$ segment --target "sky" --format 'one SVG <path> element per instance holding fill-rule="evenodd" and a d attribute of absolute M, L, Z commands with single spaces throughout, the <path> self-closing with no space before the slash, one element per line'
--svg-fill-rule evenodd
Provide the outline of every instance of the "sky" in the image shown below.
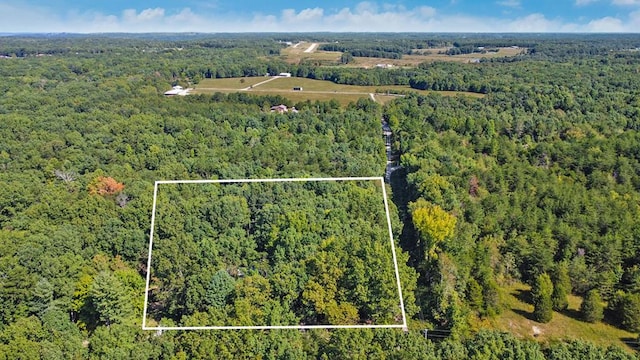
<path fill-rule="evenodd" d="M 640 33 L 640 0 L 433 0 L 345 1 L 327 0 L 323 1 L 293 0 L 177 0 L 108 0 L 81 1 L 75 0 L 0 0 L 0 33 L 48 32 L 98 33 L 103 32 L 304 32 L 321 31 L 344 32 L 633 32 Z"/>

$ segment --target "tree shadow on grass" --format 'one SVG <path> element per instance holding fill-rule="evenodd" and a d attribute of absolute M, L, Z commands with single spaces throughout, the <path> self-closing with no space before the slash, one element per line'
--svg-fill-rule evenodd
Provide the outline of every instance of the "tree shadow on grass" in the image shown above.
<path fill-rule="evenodd" d="M 638 351 L 640 351 L 640 343 L 638 340 L 640 339 L 629 337 L 621 337 L 620 340 L 622 342 L 627 346 L 632 349 Z"/>
<path fill-rule="evenodd" d="M 615 311 L 609 308 L 605 308 L 604 311 L 604 317 L 601 321 L 601 322 L 621 330 L 627 330 L 622 327 L 622 325 L 621 327 L 619 314 Z"/>
<path fill-rule="evenodd" d="M 530 290 L 525 290 L 517 289 L 512 293 L 516 298 L 522 302 L 529 304 L 531 304 L 532 303 L 531 292 Z"/>
<path fill-rule="evenodd" d="M 518 309 L 511 309 L 513 312 L 529 320 L 534 321 L 536 320 L 533 317 L 533 313 L 524 310 Z"/>
<path fill-rule="evenodd" d="M 579 310 L 571 309 L 565 309 L 559 312 L 564 315 L 573 319 L 582 321 L 582 317 L 580 312 Z"/>

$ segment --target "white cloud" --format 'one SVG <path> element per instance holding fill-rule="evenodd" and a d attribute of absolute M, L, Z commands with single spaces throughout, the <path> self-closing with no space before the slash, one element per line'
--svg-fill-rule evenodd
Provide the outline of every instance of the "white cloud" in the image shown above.
<path fill-rule="evenodd" d="M 640 10 L 621 17 L 606 17 L 568 22 L 536 13 L 520 17 L 498 16 L 487 17 L 465 14 L 445 14 L 432 7 L 426 6 L 407 8 L 401 5 L 377 4 L 373 2 L 363 2 L 352 8 L 347 7 L 331 10 L 320 7 L 300 9 L 285 9 L 276 14 L 245 14 L 227 15 L 215 13 L 197 13 L 188 8 L 172 11 L 162 8 L 128 9 L 118 14 L 106 14 L 95 12 L 72 12 L 57 15 L 51 9 L 21 5 L 11 5 L 0 2 L 0 32 L 215 32 L 295 32 L 314 31 L 355 32 L 371 31 L 386 32 L 636 32 L 640 31 Z M 513 6 L 521 1 L 504 0 Z M 636 0 L 611 0 L 621 2 L 640 1 Z M 591 0 L 578 0 L 584 3 Z"/>
<path fill-rule="evenodd" d="M 504 0 L 502 1 L 498 1 L 497 4 L 502 6 L 515 8 L 519 8 L 521 5 L 521 4 L 520 0 Z"/>
<path fill-rule="evenodd" d="M 369 13 L 374 14 L 378 12 L 378 8 L 377 4 L 365 1 L 366 2 L 361 2 L 358 4 L 356 6 L 355 12 L 360 14 L 364 14 Z"/>
<path fill-rule="evenodd" d="M 613 0 L 612 3 L 612 4 L 616 5 L 625 6 L 640 6 L 640 0 Z"/>
<path fill-rule="evenodd" d="M 602 18 L 590 21 L 587 25 L 589 31 L 594 32 L 625 32 L 625 26 L 623 22 L 619 19 L 611 17 Z"/>
<path fill-rule="evenodd" d="M 593 3 L 597 2 L 599 0 L 576 0 L 575 3 L 578 6 L 585 6 L 590 4 Z"/>
<path fill-rule="evenodd" d="M 324 10 L 321 8 L 314 8 L 312 9 L 308 8 L 296 13 L 294 9 L 286 9 L 282 11 L 281 19 L 287 23 L 291 23 L 316 21 L 322 18 L 324 14 Z"/>
<path fill-rule="evenodd" d="M 629 17 L 628 26 L 639 31 L 636 29 L 640 29 L 640 10 L 633 12 L 629 14 Z"/>
<path fill-rule="evenodd" d="M 150 8 L 141 11 L 140 13 L 137 13 L 135 9 L 125 9 L 122 14 L 123 22 L 135 23 L 146 22 L 161 19 L 165 16 L 165 10 L 162 8 L 156 8 L 152 9 Z"/>
<path fill-rule="evenodd" d="M 426 6 L 422 6 L 416 9 L 418 14 L 421 16 L 426 18 L 435 16 L 436 14 L 436 9 L 432 7 Z"/>

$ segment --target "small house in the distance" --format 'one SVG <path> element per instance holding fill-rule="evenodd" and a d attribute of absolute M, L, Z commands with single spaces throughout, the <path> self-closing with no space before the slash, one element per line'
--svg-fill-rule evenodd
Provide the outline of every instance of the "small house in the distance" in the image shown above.
<path fill-rule="evenodd" d="M 280 114 L 286 113 L 290 112 L 297 113 L 298 111 L 295 107 L 289 108 L 285 105 L 281 104 L 280 105 L 272 106 L 270 110 L 272 111 L 270 112 L 276 112 Z"/>

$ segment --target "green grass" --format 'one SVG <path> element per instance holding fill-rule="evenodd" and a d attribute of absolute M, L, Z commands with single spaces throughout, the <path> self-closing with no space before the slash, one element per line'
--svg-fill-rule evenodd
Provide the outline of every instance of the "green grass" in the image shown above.
<path fill-rule="evenodd" d="M 530 289 L 528 285 L 518 284 L 503 288 L 503 297 L 506 307 L 503 313 L 492 319 L 485 320 L 478 323 L 479 327 L 488 327 L 509 332 L 517 336 L 525 338 L 533 338 L 533 326 L 539 327 L 541 333 L 536 339 L 542 342 L 565 339 L 579 339 L 589 341 L 603 346 L 615 345 L 631 351 L 631 348 L 622 340 L 637 339 L 637 334 L 631 333 L 601 322 L 592 324 L 578 320 L 579 309 L 582 299 L 577 296 L 569 296 L 569 309 L 562 313 L 554 312 L 552 321 L 544 325 L 531 320 L 531 315 L 534 306 L 523 301 Z"/>
<path fill-rule="evenodd" d="M 210 93 L 221 92 L 226 93 L 239 91 L 250 86 L 254 87 L 246 92 L 258 94 L 275 94 L 283 96 L 294 102 L 309 100 L 313 101 L 317 100 L 324 101 L 336 99 L 344 106 L 361 98 L 370 98 L 369 94 L 374 93 L 378 90 L 403 91 L 411 91 L 424 94 L 431 93 L 437 93 L 444 96 L 457 96 L 484 97 L 483 94 L 464 92 L 441 91 L 437 92 L 411 89 L 408 85 L 374 86 L 362 86 L 337 84 L 328 81 L 294 77 L 286 78 L 278 78 L 257 86 L 253 86 L 270 78 L 264 77 L 256 77 L 252 78 L 242 78 L 246 80 L 242 84 L 239 78 L 217 79 L 205 79 L 195 87 L 194 93 Z M 383 104 L 396 97 L 383 94 L 375 94 L 375 100 Z M 303 91 L 294 91 L 293 87 L 302 87 Z"/>
<path fill-rule="evenodd" d="M 199 88 L 206 88 L 229 89 L 243 89 L 269 79 L 268 77 L 261 76 L 259 77 L 253 77 L 231 78 L 209 79 L 204 79 L 199 82 L 195 87 L 196 91 Z"/>

